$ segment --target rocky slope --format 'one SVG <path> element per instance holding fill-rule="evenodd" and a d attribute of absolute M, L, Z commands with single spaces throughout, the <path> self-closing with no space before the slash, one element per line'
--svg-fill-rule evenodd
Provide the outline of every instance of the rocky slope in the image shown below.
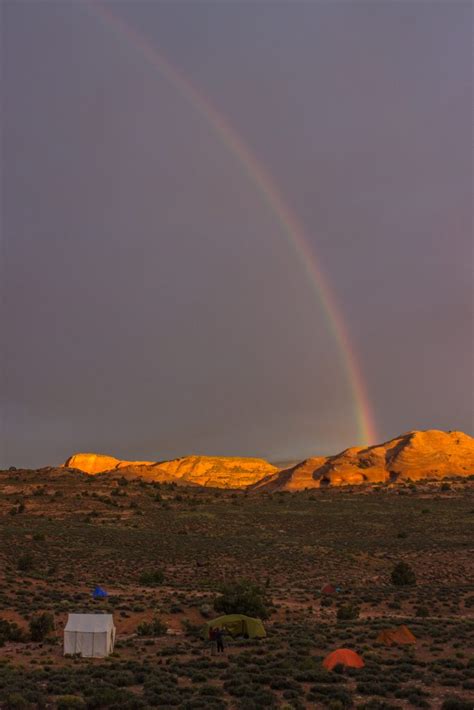
<path fill-rule="evenodd" d="M 263 459 L 255 458 L 196 456 L 190 456 L 160 463 L 159 468 L 180 480 L 206 486 L 229 488 L 242 488 L 250 485 L 270 474 L 277 472 L 277 468 Z"/>
<path fill-rule="evenodd" d="M 474 439 L 461 432 L 446 432 L 432 430 L 410 432 L 382 444 L 369 447 L 358 447 L 350 448 L 335 456 L 323 458 L 319 457 L 310 458 L 286 470 L 280 471 L 254 484 L 250 489 L 268 492 L 282 490 L 292 491 L 325 486 L 357 485 L 363 483 L 415 481 L 428 478 L 443 478 L 447 476 L 466 476 L 474 473 Z"/>
<path fill-rule="evenodd" d="M 290 491 L 295 491 L 310 488 L 319 487 L 319 481 L 314 478 L 314 472 L 319 470 L 323 466 L 327 459 L 326 457 L 312 457 L 301 462 L 287 469 L 281 470 L 267 476 L 249 487 L 252 490 L 260 490 L 270 492 L 283 490 Z"/>
<path fill-rule="evenodd" d="M 447 476 L 466 476 L 474 473 L 474 438 L 460 432 L 446 432 L 431 430 L 410 432 L 379 445 L 350 448 L 334 456 L 309 458 L 285 470 L 280 470 L 263 459 L 251 458 L 201 456 L 189 456 L 173 460 L 156 462 L 126 461 L 98 454 L 76 454 L 67 460 L 63 467 L 78 469 L 89 474 L 121 471 L 122 475 L 156 481 L 224 488 L 248 488 L 254 491 L 293 491 L 324 486 L 356 485 L 364 483 L 416 481 L 427 478 L 443 478 Z"/>
<path fill-rule="evenodd" d="M 64 465 L 64 467 L 80 470 L 89 474 L 96 474 L 108 471 L 120 469 L 131 465 L 138 466 L 152 465 L 155 462 L 139 461 L 124 461 L 111 456 L 92 453 L 77 453 L 68 458 Z"/>
<path fill-rule="evenodd" d="M 263 459 L 255 458 L 198 456 L 190 456 L 168 461 L 156 462 L 122 461 L 113 457 L 97 454 L 75 454 L 68 459 L 64 465 L 68 468 L 77 469 L 89 474 L 95 474 L 120 470 L 121 474 L 127 476 L 136 476 L 161 482 L 169 482 L 173 481 L 210 487 L 231 488 L 244 488 L 279 470 Z"/>

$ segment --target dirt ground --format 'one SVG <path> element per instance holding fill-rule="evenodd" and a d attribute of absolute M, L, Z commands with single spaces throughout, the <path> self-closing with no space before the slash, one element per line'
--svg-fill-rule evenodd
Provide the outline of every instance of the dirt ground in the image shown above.
<path fill-rule="evenodd" d="M 334 710 L 354 707 L 375 710 L 421 707 L 448 710 L 474 708 L 474 568 L 473 561 L 474 483 L 468 479 L 397 486 L 374 486 L 293 493 L 260 494 L 181 487 L 133 480 L 112 479 L 44 469 L 36 472 L 0 471 L 0 708 L 231 708 L 237 710 L 328 708 Z M 223 656 L 211 655 L 209 643 L 201 638 L 202 625 L 217 614 L 212 607 L 223 586 L 246 578 L 259 586 L 268 611 L 266 639 L 227 638 Z M 63 630 L 69 612 L 112 612 L 117 632 L 114 654 L 104 660 L 63 657 Z M 365 661 L 364 668 L 327 671 L 321 666 L 324 656 L 340 647 L 355 649 Z M 406 624 L 418 639 L 415 645 L 387 647 L 376 642 L 381 629 Z M 45 612 L 54 624 L 40 643 L 30 640 L 30 622 Z M 416 584 L 396 586 L 390 576 L 399 561 L 407 562 L 416 575 Z M 94 602 L 91 591 L 97 583 L 107 589 L 108 599 Z M 334 596 L 322 595 L 320 589 L 328 581 L 340 589 Z M 161 622 L 153 633 L 143 634 L 143 623 Z M 19 627 L 21 637 L 9 640 L 13 623 Z M 155 582 L 143 582 L 142 574 L 157 572 Z M 340 619 L 342 607 L 350 609 L 350 618 Z"/>

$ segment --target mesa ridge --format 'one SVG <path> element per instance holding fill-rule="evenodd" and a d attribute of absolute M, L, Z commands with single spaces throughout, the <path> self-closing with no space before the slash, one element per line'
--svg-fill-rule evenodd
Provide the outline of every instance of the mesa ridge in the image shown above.
<path fill-rule="evenodd" d="M 411 431 L 381 444 L 364 447 L 351 447 L 333 456 L 317 456 L 308 458 L 289 468 L 279 469 L 264 459 L 260 458 L 205 456 L 192 455 L 166 461 L 135 461 L 121 460 L 111 456 L 92 453 L 78 453 L 68 458 L 63 467 L 93 475 L 119 472 L 126 477 L 136 477 L 163 482 L 173 482 L 206 487 L 248 489 L 252 491 L 295 491 L 326 486 L 360 485 L 366 483 L 392 483 L 430 479 L 440 479 L 452 476 L 468 476 L 474 473 L 474 439 L 463 432 L 429 430 L 425 431 Z"/>

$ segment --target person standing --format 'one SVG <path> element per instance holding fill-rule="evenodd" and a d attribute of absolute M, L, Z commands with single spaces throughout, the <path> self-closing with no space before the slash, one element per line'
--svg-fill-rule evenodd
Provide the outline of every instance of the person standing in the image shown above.
<path fill-rule="evenodd" d="M 209 630 L 209 636 L 210 648 L 211 656 L 217 655 L 216 654 L 216 641 L 217 643 L 216 634 L 216 629 L 215 629 L 211 627 Z"/>
<path fill-rule="evenodd" d="M 217 647 L 217 652 L 219 653 L 223 653 L 224 651 L 224 643 L 223 636 L 224 638 L 224 633 L 223 629 L 219 628 L 218 627 L 215 631 L 215 635 Z"/>

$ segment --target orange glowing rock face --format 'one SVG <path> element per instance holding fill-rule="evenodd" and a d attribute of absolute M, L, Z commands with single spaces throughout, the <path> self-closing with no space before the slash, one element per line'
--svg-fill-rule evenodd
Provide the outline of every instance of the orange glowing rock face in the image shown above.
<path fill-rule="evenodd" d="M 153 463 L 142 461 L 138 462 L 128 461 L 123 461 L 114 457 L 106 455 L 90 453 L 78 453 L 68 458 L 64 465 L 65 467 L 77 469 L 89 474 L 95 474 L 118 469 L 131 465 L 149 465 Z"/>
<path fill-rule="evenodd" d="M 320 482 L 319 477 L 315 475 L 327 461 L 327 457 L 312 457 L 297 464 L 293 467 L 282 471 L 277 471 L 262 479 L 251 486 L 251 490 L 260 490 L 269 492 L 282 490 L 291 491 L 320 487 Z"/>
<path fill-rule="evenodd" d="M 263 459 L 253 458 L 198 456 L 190 456 L 168 461 L 157 462 L 135 461 L 123 461 L 110 456 L 95 454 L 75 454 L 66 461 L 65 467 L 78 469 L 91 475 L 111 471 L 120 470 L 122 474 L 141 477 L 162 482 L 173 481 L 210 487 L 231 488 L 245 488 L 266 476 L 275 473 L 278 469 Z"/>
<path fill-rule="evenodd" d="M 449 476 L 467 476 L 474 473 L 474 439 L 461 432 L 446 432 L 431 430 L 410 432 L 380 445 L 369 447 L 352 447 L 335 456 L 323 458 L 317 457 L 308 459 L 289 469 L 280 472 L 257 483 L 251 489 L 268 491 L 287 490 L 299 490 L 324 486 L 358 485 L 364 483 L 415 481 L 430 478 L 440 479 Z"/>
<path fill-rule="evenodd" d="M 265 460 L 257 458 L 223 457 L 199 456 L 190 456 L 160 463 L 160 468 L 183 481 L 211 487 L 234 488 L 245 488 L 266 476 L 275 473 L 278 469 Z"/>
<path fill-rule="evenodd" d="M 309 458 L 288 469 L 280 470 L 262 458 L 196 456 L 189 456 L 168 461 L 124 461 L 114 457 L 90 453 L 75 454 L 66 461 L 65 467 L 77 469 L 89 474 L 95 474 L 120 470 L 123 475 L 140 477 L 161 482 L 173 481 L 183 484 L 222 488 L 247 488 L 254 491 L 293 491 L 330 486 L 356 485 L 366 483 L 398 483 L 408 480 L 415 481 L 430 478 L 440 479 L 449 476 L 467 476 L 474 473 L 474 438 L 460 432 L 445 432 L 433 430 L 410 432 L 382 444 L 369 447 L 352 447 L 334 456 Z"/>

